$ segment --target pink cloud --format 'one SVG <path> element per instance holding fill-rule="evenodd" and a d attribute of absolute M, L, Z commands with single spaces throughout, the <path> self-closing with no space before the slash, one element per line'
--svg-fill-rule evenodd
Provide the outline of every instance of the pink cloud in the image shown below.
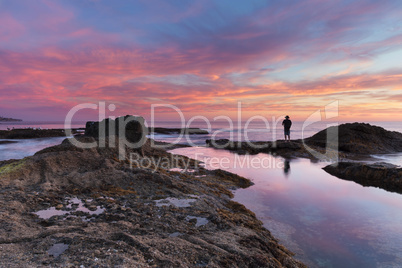
<path fill-rule="evenodd" d="M 11 15 L 5 12 L 1 12 L 0 15 L 0 25 L 2 26 L 0 29 L 0 41 L 3 42 L 7 42 L 20 36 L 24 34 L 25 30 L 25 27 L 20 23 Z"/>
<path fill-rule="evenodd" d="M 0 30 L 0 40 L 4 41 L 0 47 L 0 104 L 11 109 L 19 103 L 28 107 L 52 105 L 67 108 L 84 101 L 106 100 L 117 103 L 126 110 L 133 103 L 138 109 L 149 110 L 150 103 L 157 101 L 171 103 L 190 113 L 199 111 L 218 112 L 235 111 L 237 101 L 244 101 L 244 109 L 249 112 L 269 110 L 277 113 L 288 110 L 298 112 L 302 115 L 320 106 L 329 99 L 348 96 L 365 101 L 369 104 L 364 110 L 374 109 L 380 113 L 390 113 L 390 109 L 379 110 L 374 107 L 383 98 L 375 92 L 401 88 L 401 70 L 397 69 L 378 73 L 368 71 L 357 73 L 346 71 L 341 75 L 329 72 L 318 78 L 308 79 L 300 74 L 296 80 L 291 71 L 292 67 L 304 68 L 303 62 L 316 61 L 313 67 L 308 66 L 312 72 L 324 66 L 365 62 L 383 53 L 399 49 L 402 39 L 396 32 L 388 32 L 382 37 L 362 42 L 370 35 L 374 16 L 381 23 L 400 14 L 392 5 L 375 2 L 353 2 L 343 5 L 333 2 L 325 3 L 311 0 L 288 5 L 274 4 L 256 9 L 251 13 L 231 17 L 229 13 L 217 12 L 198 2 L 184 7 L 176 7 L 173 3 L 157 2 L 163 6 L 149 16 L 140 15 L 132 19 L 124 12 L 95 3 L 89 16 L 84 16 L 74 4 L 64 5 L 50 1 L 27 2 L 26 17 L 24 12 L 2 12 L 0 23 L 10 27 Z M 348 111 L 362 111 L 362 104 L 349 102 Z M 151 11 L 156 2 L 142 1 L 140 7 Z M 287 70 L 289 78 L 280 79 L 274 75 Z M 384 93 L 386 97 L 393 97 L 392 93 Z M 379 16 L 385 11 L 388 16 Z M 97 23 L 90 24 L 97 18 Z M 113 18 L 119 22 L 114 24 Z"/>

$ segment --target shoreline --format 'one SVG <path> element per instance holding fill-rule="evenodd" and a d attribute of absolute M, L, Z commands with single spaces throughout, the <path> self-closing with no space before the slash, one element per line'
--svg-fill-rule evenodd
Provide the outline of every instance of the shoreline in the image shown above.
<path fill-rule="evenodd" d="M 42 129 L 34 127 L 28 127 L 26 128 L 14 128 L 7 130 L 0 130 L 0 139 L 28 139 L 39 138 L 56 137 L 60 137 L 65 136 L 65 129 L 61 128 L 46 129 Z M 151 128 L 147 128 L 149 133 L 165 134 L 169 135 L 174 134 L 178 134 L 182 133 L 185 135 L 202 135 L 209 134 L 209 132 L 205 130 L 198 128 L 167 128 L 159 127 Z M 83 128 L 71 128 L 72 134 L 82 134 L 83 131 L 85 131 L 85 127 Z"/>
<path fill-rule="evenodd" d="M 326 146 L 326 137 L 325 130 L 320 131 L 314 135 L 304 140 L 293 140 L 289 143 L 282 140 L 272 141 L 257 141 L 252 144 L 261 148 L 256 148 L 245 142 L 234 142 L 226 139 L 216 140 L 206 140 L 206 145 L 213 148 L 229 150 L 239 154 L 249 154 L 266 153 L 275 156 L 280 156 L 286 159 L 301 158 L 306 158 L 316 161 L 331 161 L 341 163 L 341 167 L 334 168 L 331 164 L 323 169 L 341 179 L 352 180 L 364 186 L 372 186 L 379 187 L 386 190 L 401 193 L 402 183 L 394 179 L 401 176 L 397 167 L 379 167 L 378 163 L 369 164 L 365 161 L 372 161 L 376 159 L 370 156 L 373 154 L 382 154 L 393 153 L 402 151 L 402 134 L 398 132 L 385 130 L 383 128 L 364 123 L 347 123 L 340 126 L 340 135 L 339 150 L 331 146 Z M 1 144 L 5 144 L 14 143 L 13 139 L 23 138 L 27 139 L 53 137 L 64 137 L 64 129 L 51 129 L 47 130 L 35 129 L 16 129 L 9 131 L 0 131 Z M 165 134 L 177 134 L 178 131 L 193 135 L 204 134 L 205 130 L 194 128 L 189 129 L 169 128 L 157 127 L 153 129 L 156 133 Z M 369 169 L 378 176 L 385 176 L 384 180 L 376 179 L 372 181 L 363 177 L 367 169 Z M 373 137 L 367 136 L 361 141 L 353 137 L 362 136 L 361 131 L 364 133 L 376 133 Z M 171 149 L 191 146 L 184 144 L 175 144 L 165 149 Z M 73 129 L 74 135 L 82 135 L 84 128 Z M 392 135 L 388 142 L 381 142 L 382 137 Z M 346 163 L 351 161 L 354 162 L 353 168 L 349 166 L 346 171 Z M 155 141 L 157 144 L 166 146 L 169 143 L 159 141 Z M 346 142 L 342 140 L 344 135 L 348 135 Z M 4 133 L 10 136 L 7 140 Z M 318 154 L 321 159 L 316 159 Z M 310 150 L 317 152 L 312 154 Z M 385 168 L 388 172 L 382 172 Z M 311 150 L 306 149 L 307 145 Z"/>
<path fill-rule="evenodd" d="M 104 266 L 122 264 L 147 267 L 153 265 L 188 266 L 193 267 L 201 265 L 234 267 L 256 265 L 262 267 L 275 266 L 306 267 L 291 257 L 292 253 L 279 244 L 253 213 L 242 205 L 230 200 L 233 196 L 231 190 L 252 185 L 248 179 L 220 170 L 209 171 L 197 166 L 199 171 L 183 173 L 174 170 L 158 169 L 154 172 L 148 169 L 131 167 L 126 161 L 118 161 L 116 149 L 107 148 L 81 149 L 72 146 L 66 139 L 62 144 L 47 148 L 21 160 L 0 161 L 0 186 L 8 192 L 0 192 L 0 202 L 5 211 L 1 216 L 0 226 L 6 230 L 0 237 L 3 249 L 0 253 L 3 264 L 37 265 L 54 266 L 70 264 L 97 265 Z M 165 151 L 154 149 L 147 143 L 143 147 L 144 157 L 162 158 L 171 155 Z M 75 210 L 71 200 L 78 198 L 89 211 L 105 210 L 101 213 L 89 215 Z M 40 218 L 36 213 L 41 210 L 58 211 L 57 215 L 47 219 Z M 56 257 L 49 254 L 49 250 L 56 245 L 62 244 L 67 248 Z M 196 161 L 182 156 L 182 162 L 168 168 L 183 168 L 186 160 L 195 169 Z M 87 137 L 78 137 L 83 141 L 94 141 L 95 139 Z M 112 249 L 114 256 L 107 254 Z M 59 215 L 66 210 L 69 214 Z"/>

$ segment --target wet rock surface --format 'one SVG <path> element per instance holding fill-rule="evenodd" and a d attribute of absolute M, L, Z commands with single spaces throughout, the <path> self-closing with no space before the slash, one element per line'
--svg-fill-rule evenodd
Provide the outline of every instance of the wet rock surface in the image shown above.
<path fill-rule="evenodd" d="M 377 187 L 393 192 L 402 193 L 402 168 L 398 166 L 386 163 L 376 163 L 372 164 L 353 162 L 341 162 L 336 165 L 329 165 L 323 168 L 326 171 L 332 175 L 342 179 L 354 181 L 364 186 L 372 186 Z"/>
<path fill-rule="evenodd" d="M 250 180 L 221 170 L 208 171 L 199 166 L 197 161 L 182 157 L 177 158 L 163 150 L 153 148 L 148 140 L 141 149 L 142 156 L 138 150 L 128 149 L 126 159 L 119 159 L 117 149 L 109 146 L 107 139 L 105 148 L 79 149 L 66 140 L 62 144 L 45 149 L 28 158 L 0 162 L 0 257 L 1 266 L 12 267 L 202 267 L 304 267 L 301 263 L 293 259 L 290 252 L 278 243 L 252 212 L 242 205 L 231 200 L 233 189 L 251 186 Z M 48 217 L 38 217 L 37 212 L 53 207 L 57 210 L 70 213 Z M 72 200 L 79 200 L 90 212 L 102 208 L 102 213 L 89 214 L 87 210 L 79 210 Z M 194 172 L 172 171 L 168 169 L 190 167 Z M 77 137 L 82 142 L 97 142 L 93 137 Z M 136 153 L 136 162 L 128 161 L 130 153 Z"/>

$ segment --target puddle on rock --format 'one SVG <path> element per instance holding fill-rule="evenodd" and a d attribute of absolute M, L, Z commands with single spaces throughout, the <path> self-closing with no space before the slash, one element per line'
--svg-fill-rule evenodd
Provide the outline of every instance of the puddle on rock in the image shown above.
<path fill-rule="evenodd" d="M 168 198 L 159 200 L 155 200 L 156 204 L 156 206 L 160 207 L 163 206 L 168 206 L 172 205 L 176 207 L 190 207 L 192 203 L 196 202 L 198 200 L 191 198 L 193 199 L 181 199 L 169 197 Z"/>
<path fill-rule="evenodd" d="M 57 257 L 63 253 L 68 249 L 69 245 L 62 243 L 55 243 L 47 252 L 48 254 L 53 256 L 56 257 Z"/>
<path fill-rule="evenodd" d="M 48 219 L 54 216 L 58 216 L 63 215 L 70 213 L 70 211 L 57 210 L 55 207 L 51 207 L 51 208 L 45 210 L 41 210 L 37 212 L 33 212 L 41 218 L 44 219 Z"/>
<path fill-rule="evenodd" d="M 171 171 L 185 173 L 193 173 L 197 170 L 191 169 L 186 169 L 176 168 L 172 168 L 168 170 Z"/>
<path fill-rule="evenodd" d="M 57 207 L 51 207 L 45 210 L 41 210 L 33 213 L 44 219 L 48 219 L 54 216 L 60 216 L 65 215 L 69 217 L 78 217 L 74 215 L 71 215 L 76 212 L 80 212 L 87 213 L 91 215 L 98 215 L 104 212 L 105 209 L 104 209 L 99 206 L 93 207 L 97 209 L 91 210 L 84 206 L 84 205 L 83 201 L 75 197 L 73 198 L 66 198 L 68 205 L 65 207 L 70 210 L 59 210 L 55 208 Z M 84 219 L 82 220 L 87 220 L 86 216 L 80 218 Z M 91 202 L 92 200 L 91 198 L 86 201 Z"/>
<path fill-rule="evenodd" d="M 196 219 L 196 223 L 195 226 L 198 227 L 205 225 L 209 222 L 207 218 L 201 217 L 191 216 L 187 216 L 186 219 L 186 221 L 189 221 L 193 219 Z"/>
<path fill-rule="evenodd" d="M 179 232 L 175 232 L 171 234 L 170 233 L 169 237 L 177 237 L 181 235 L 182 235 L 184 234 Z"/>

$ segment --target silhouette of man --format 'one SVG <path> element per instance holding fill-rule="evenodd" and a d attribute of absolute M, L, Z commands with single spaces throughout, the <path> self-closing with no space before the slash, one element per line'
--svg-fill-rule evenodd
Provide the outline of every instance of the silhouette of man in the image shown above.
<path fill-rule="evenodd" d="M 292 123 L 292 122 L 293 121 L 289 120 L 289 116 L 287 114 L 285 117 L 285 120 L 283 120 L 282 124 L 284 127 L 284 133 L 285 141 L 291 142 L 290 141 L 290 130 Z"/>

